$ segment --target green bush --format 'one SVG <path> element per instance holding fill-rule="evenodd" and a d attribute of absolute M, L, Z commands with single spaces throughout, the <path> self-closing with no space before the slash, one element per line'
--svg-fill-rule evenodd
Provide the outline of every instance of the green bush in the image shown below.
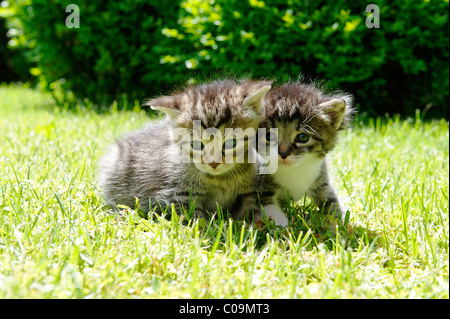
<path fill-rule="evenodd" d="M 88 99 L 99 105 L 108 105 L 114 100 L 141 100 L 152 95 L 158 94 L 167 87 L 179 82 L 185 77 L 182 72 L 174 72 L 174 67 L 170 64 L 160 64 L 161 56 L 167 55 L 166 51 L 173 51 L 175 55 L 179 49 L 171 46 L 172 39 L 163 34 L 163 29 L 177 26 L 177 2 L 172 0 L 149 1 L 145 0 L 123 0 L 119 1 L 89 0 L 74 1 L 60 0 L 19 1 L 16 7 L 17 14 L 23 22 L 26 35 L 36 44 L 31 48 L 38 62 L 37 76 L 41 74 L 41 83 L 49 87 L 62 104 L 71 96 L 57 94 L 61 92 L 73 92 L 77 98 L 84 100 Z M 70 13 L 66 13 L 66 6 L 72 3 L 78 4 L 80 11 L 80 28 L 67 28 L 66 19 Z"/>
<path fill-rule="evenodd" d="M 0 82 L 9 82 L 17 80 L 17 76 L 12 69 L 11 64 L 11 59 L 10 52 L 7 46 L 8 41 L 6 25 L 6 20 L 0 18 L 0 73 L 1 79 L 0 77 Z"/>
<path fill-rule="evenodd" d="M 13 14 L 12 10 L 8 8 L 4 8 L 0 6 L 0 82 L 5 82 L 30 81 L 30 83 L 33 79 L 29 71 L 33 64 L 29 53 L 23 45 L 21 45 L 20 41 L 25 41 L 23 30 L 20 20 L 12 18 Z"/>
<path fill-rule="evenodd" d="M 140 100 L 164 92 L 178 84 L 191 83 L 202 77 L 214 77 L 221 74 L 247 75 L 277 79 L 281 81 L 298 78 L 300 74 L 313 79 L 325 81 L 330 89 L 342 89 L 354 94 L 361 111 L 371 114 L 398 113 L 413 115 L 416 109 L 427 110 L 434 116 L 448 118 L 449 76 L 448 1 L 422 1 L 410 0 L 398 2 L 377 1 L 380 11 L 380 28 L 369 29 L 365 26 L 367 1 L 245 0 L 197 0 L 171 1 L 123 0 L 119 1 L 87 0 L 74 1 L 62 0 L 18 0 L 15 5 L 38 65 L 35 74 L 41 73 L 41 81 L 56 92 L 71 92 L 81 100 L 86 98 L 102 106 L 126 97 L 130 100 Z M 70 29 L 65 26 L 66 13 L 64 8 L 71 2 L 80 6 L 80 29 Z M 63 94 L 61 101 L 68 100 Z"/>
<path fill-rule="evenodd" d="M 332 89 L 341 88 L 354 94 L 363 112 L 414 114 L 416 107 L 422 110 L 431 106 L 435 116 L 448 116 L 449 76 L 448 1 L 420 1 L 412 0 L 397 2 L 377 1 L 380 11 L 380 28 L 366 28 L 366 1 L 312 1 L 274 0 L 266 1 L 216 0 L 212 6 L 210 1 L 188 0 L 183 3 L 182 22 L 183 30 L 197 50 L 190 57 L 197 60 L 198 69 L 209 70 L 214 67 L 225 67 L 239 74 L 246 72 L 255 76 L 275 77 L 283 81 L 298 78 L 299 74 L 315 79 L 325 80 Z"/>

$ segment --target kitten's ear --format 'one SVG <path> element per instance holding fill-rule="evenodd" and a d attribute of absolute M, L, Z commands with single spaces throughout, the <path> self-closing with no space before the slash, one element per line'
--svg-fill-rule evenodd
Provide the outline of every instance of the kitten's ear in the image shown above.
<path fill-rule="evenodd" d="M 251 107 L 253 110 L 259 114 L 261 113 L 262 103 L 263 98 L 267 92 L 271 89 L 271 85 L 266 85 L 244 99 L 243 104 L 244 105 Z"/>
<path fill-rule="evenodd" d="M 346 104 L 345 100 L 341 99 L 334 99 L 332 100 L 321 104 L 318 106 L 324 110 L 325 111 L 323 111 L 327 119 L 330 123 L 336 130 L 340 129 L 343 121 L 346 109 Z"/>
<path fill-rule="evenodd" d="M 180 111 L 177 106 L 177 103 L 175 102 L 173 97 L 169 96 L 163 96 L 158 98 L 157 98 L 146 101 L 143 105 L 152 107 L 151 108 L 151 109 L 165 113 L 171 121 L 173 121 L 177 119 L 181 112 Z"/>

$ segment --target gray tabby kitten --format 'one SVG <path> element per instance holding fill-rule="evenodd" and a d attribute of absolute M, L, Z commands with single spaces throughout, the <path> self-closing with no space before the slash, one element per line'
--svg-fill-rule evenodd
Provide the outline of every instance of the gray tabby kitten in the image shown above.
<path fill-rule="evenodd" d="M 248 146 L 248 136 L 228 136 L 224 128 L 257 129 L 262 116 L 261 111 L 264 96 L 270 88 L 271 82 L 265 81 L 242 81 L 224 80 L 188 87 L 169 96 L 164 96 L 149 100 L 146 104 L 168 116 L 165 120 L 129 134 L 118 140 L 110 148 L 108 153 L 100 160 L 99 183 L 107 203 L 113 207 L 120 204 L 133 208 L 137 197 L 142 211 L 149 212 L 151 202 L 158 212 L 172 203 L 188 209 L 191 200 L 195 198 L 195 206 L 194 217 L 207 217 L 206 211 L 214 213 L 218 204 L 236 218 L 242 218 L 246 212 L 255 214 L 255 219 L 261 219 L 261 214 L 253 182 L 256 171 L 256 165 L 247 161 L 227 163 L 215 153 L 213 158 L 209 143 L 217 144 L 220 140 L 195 131 L 194 121 L 200 123 L 202 132 L 209 128 L 213 128 L 224 137 L 223 144 L 217 145 L 220 153 L 232 151 L 234 156 L 238 153 L 248 160 L 248 153 L 255 151 Z M 178 134 L 180 130 L 189 134 Z"/>
<path fill-rule="evenodd" d="M 342 206 L 330 181 L 326 161 L 326 155 L 334 148 L 338 141 L 338 131 L 343 130 L 349 125 L 353 112 L 351 96 L 343 93 L 325 94 L 315 86 L 296 82 L 298 83 L 288 83 L 273 89 L 266 95 L 264 104 L 263 117 L 260 126 L 267 129 L 278 128 L 277 138 L 273 133 L 267 133 L 267 141 L 278 139 L 278 169 L 274 174 L 267 176 L 259 176 L 261 187 L 266 199 L 263 204 L 266 215 L 274 219 L 277 224 L 284 226 L 288 224 L 287 218 L 282 211 L 279 204 L 280 200 L 287 200 L 287 193 L 292 200 L 301 200 L 305 194 L 313 199 L 314 203 L 320 208 L 324 207 L 325 211 L 334 210 L 337 217 L 345 218 L 346 209 Z M 272 201 L 266 198 L 273 194 Z"/>

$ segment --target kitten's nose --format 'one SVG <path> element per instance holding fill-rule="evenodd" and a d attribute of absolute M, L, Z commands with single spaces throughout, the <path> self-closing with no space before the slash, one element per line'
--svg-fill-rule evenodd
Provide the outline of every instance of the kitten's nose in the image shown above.
<path fill-rule="evenodd" d="M 288 155 L 289 155 L 291 151 L 289 143 L 281 142 L 278 148 L 278 152 L 282 159 L 286 159 Z"/>
<path fill-rule="evenodd" d="M 217 169 L 216 168 L 219 164 L 220 163 L 216 163 L 212 162 L 214 163 L 209 163 L 209 164 L 213 169 Z"/>

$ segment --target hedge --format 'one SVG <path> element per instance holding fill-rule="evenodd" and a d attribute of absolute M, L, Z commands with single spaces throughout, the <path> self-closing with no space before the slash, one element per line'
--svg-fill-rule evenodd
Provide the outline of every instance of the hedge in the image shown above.
<path fill-rule="evenodd" d="M 76 1 L 54 0 L 34 0 L 32 1 L 18 1 L 15 6 L 16 16 L 22 21 L 27 39 L 33 43 L 29 48 L 34 54 L 38 67 L 32 71 L 41 78 L 41 84 L 52 90 L 59 103 L 63 104 L 71 95 L 65 93 L 72 93 L 83 102 L 88 100 L 102 107 L 110 105 L 113 100 L 128 101 L 140 100 L 151 95 L 157 94 L 175 82 L 182 82 L 185 77 L 182 72 L 174 74 L 172 65 L 159 63 L 161 58 L 169 50 L 176 54 L 181 47 L 171 47 L 172 40 L 164 35 L 162 29 L 169 27 L 176 27 L 178 14 L 174 8 L 180 7 L 177 1 L 169 0 L 148 1 L 144 0 L 123 0 L 119 1 L 87 0 Z M 66 7 L 70 4 L 78 4 L 80 11 L 80 28 L 67 28 L 66 19 L 70 13 L 66 13 Z"/>
<path fill-rule="evenodd" d="M 398 2 L 377 1 L 380 11 L 380 28 L 367 28 L 365 22 L 367 15 L 365 11 L 368 1 L 310 1 L 276 0 L 266 1 L 216 0 L 213 5 L 207 5 L 205 1 L 191 0 L 184 2 L 183 28 L 197 49 L 190 57 L 198 60 L 199 67 L 206 71 L 216 66 L 225 67 L 240 74 L 246 72 L 255 76 L 275 76 L 282 81 L 297 78 L 300 73 L 307 77 L 326 81 L 331 89 L 339 88 L 354 93 L 362 111 L 383 114 L 387 112 L 392 113 L 414 114 L 416 108 L 423 110 L 433 106 L 430 110 L 435 116 L 448 116 L 449 76 L 448 1 L 421 1 L 411 0 Z"/>
<path fill-rule="evenodd" d="M 313 80 L 324 81 L 330 89 L 342 89 L 354 94 L 361 111 L 371 114 L 398 113 L 412 116 L 416 109 L 427 110 L 429 115 L 448 118 L 449 80 L 448 1 L 427 1 L 407 0 L 399 2 L 377 1 L 380 11 L 380 28 L 369 28 L 365 25 L 367 1 L 247 0 L 199 0 L 169 1 L 123 0 L 119 1 L 87 0 L 74 1 L 52 0 L 16 1 L 16 16 L 22 21 L 27 39 L 34 42 L 33 50 L 41 76 L 51 89 L 72 92 L 78 99 L 91 101 L 99 105 L 108 105 L 114 100 L 139 100 L 165 92 L 174 86 L 224 74 L 243 75 L 276 79 L 280 82 L 298 79 L 300 75 Z M 80 29 L 70 29 L 65 26 L 66 15 L 65 8 L 70 2 L 80 6 Z"/>

